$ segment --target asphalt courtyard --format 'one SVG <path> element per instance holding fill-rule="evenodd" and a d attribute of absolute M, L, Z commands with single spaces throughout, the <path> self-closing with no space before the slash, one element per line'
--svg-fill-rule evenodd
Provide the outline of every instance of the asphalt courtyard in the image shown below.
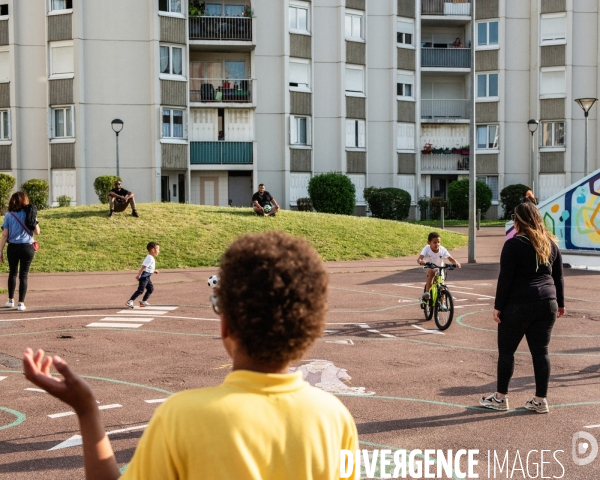
<path fill-rule="evenodd" d="M 331 274 L 327 333 L 295 368 L 302 370 L 307 381 L 339 396 L 352 413 L 358 426 L 361 448 L 369 450 L 477 450 L 475 471 L 482 478 L 541 478 L 600 479 L 600 456 L 587 465 L 577 465 L 574 458 L 593 458 L 594 442 L 600 440 L 600 321 L 599 272 L 565 269 L 567 315 L 557 321 L 550 346 L 553 371 L 549 391 L 550 415 L 539 415 L 522 408 L 534 392 L 533 368 L 525 341 L 519 348 L 509 396 L 510 412 L 489 411 L 478 407 L 478 399 L 495 391 L 497 349 L 492 310 L 503 238 L 502 228 L 485 228 L 477 233 L 477 264 L 467 264 L 467 247 L 452 252 L 464 268 L 450 272 L 447 282 L 456 302 L 455 321 L 446 332 L 438 332 L 433 321 L 425 321 L 418 303 L 425 272 L 416 266 L 416 257 L 327 264 Z M 156 289 L 149 308 L 128 310 L 123 303 L 136 288 L 135 272 L 31 275 L 26 311 L 0 310 L 0 477 L 10 479 L 83 479 L 83 464 L 77 420 L 65 405 L 28 383 L 22 375 L 21 360 L 24 347 L 43 348 L 50 354 L 59 354 L 94 387 L 119 465 L 126 466 L 155 408 L 171 394 L 186 389 L 216 385 L 230 372 L 230 362 L 219 340 L 218 320 L 209 305 L 207 279 L 216 269 L 163 271 L 153 279 Z M 589 436 L 572 440 L 580 431 Z M 458 469 L 453 478 L 462 478 Z"/>

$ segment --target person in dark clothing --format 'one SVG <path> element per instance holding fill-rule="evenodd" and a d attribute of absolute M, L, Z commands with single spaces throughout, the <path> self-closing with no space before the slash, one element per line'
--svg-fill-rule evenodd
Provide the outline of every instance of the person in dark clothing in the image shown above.
<path fill-rule="evenodd" d="M 557 318 L 565 314 L 563 268 L 561 255 L 555 237 L 546 229 L 541 214 L 533 202 L 525 201 L 515 208 L 513 218 L 517 235 L 505 242 L 501 255 L 499 275 L 494 306 L 493 319 L 498 325 L 498 344 L 499 354 L 497 370 L 497 390 L 494 394 L 480 399 L 480 405 L 497 410 L 508 410 L 508 386 L 514 370 L 514 353 L 525 335 L 532 356 L 536 387 L 535 397 L 525 403 L 525 408 L 540 413 L 549 413 L 548 404 L 546 398 L 551 368 L 548 350 L 552 329 Z"/>
<path fill-rule="evenodd" d="M 258 188 L 258 192 L 255 193 L 252 198 L 253 208 L 255 213 L 260 216 L 274 216 L 279 211 L 280 207 L 275 200 L 265 188 L 265 184 L 260 184 Z"/>
<path fill-rule="evenodd" d="M 120 179 L 115 182 L 115 187 L 109 193 L 109 203 L 110 209 L 109 218 L 114 216 L 114 212 L 121 212 L 125 211 L 128 205 L 131 205 L 132 211 L 132 216 L 139 217 L 134 198 L 134 193 L 122 188 L 122 183 Z"/>

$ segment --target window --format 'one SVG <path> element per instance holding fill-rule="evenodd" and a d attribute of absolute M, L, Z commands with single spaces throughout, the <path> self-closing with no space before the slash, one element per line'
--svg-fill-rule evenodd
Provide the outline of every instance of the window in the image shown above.
<path fill-rule="evenodd" d="M 67 107 L 51 108 L 51 126 L 52 130 L 51 134 L 51 138 L 72 138 L 75 136 L 74 131 L 74 106 L 69 106 Z"/>
<path fill-rule="evenodd" d="M 184 139 L 184 114 L 183 110 L 163 108 L 162 111 L 162 138 L 167 138 Z"/>
<path fill-rule="evenodd" d="M 484 183 L 489 186 L 492 191 L 492 201 L 498 201 L 499 197 L 498 192 L 498 177 L 496 176 L 477 176 L 477 181 L 480 181 Z"/>
<path fill-rule="evenodd" d="M 290 59 L 289 86 L 293 88 L 308 90 L 310 89 L 310 63 L 308 60 L 298 59 Z"/>
<path fill-rule="evenodd" d="M 498 97 L 498 73 L 488 73 L 484 74 L 477 74 L 477 98 L 481 98 Z"/>
<path fill-rule="evenodd" d="M 498 21 L 487 21 L 477 23 L 477 47 L 481 47 L 498 46 Z"/>
<path fill-rule="evenodd" d="M 57 77 L 55 76 L 64 77 L 72 77 L 74 73 L 74 60 L 73 41 L 67 42 L 50 42 L 50 77 Z"/>
<path fill-rule="evenodd" d="M 541 147 L 565 147 L 565 122 L 542 122 L 540 133 L 541 137 Z"/>
<path fill-rule="evenodd" d="M 542 68 L 540 75 L 540 95 L 545 96 L 560 97 L 566 95 L 566 86 L 565 67 L 559 67 L 557 68 Z"/>
<path fill-rule="evenodd" d="M 8 4 L 3 4 L 1 5 L 0 6 L 0 16 L 8 16 L 9 14 L 9 8 Z"/>
<path fill-rule="evenodd" d="M 397 150 L 407 150 L 414 153 L 415 147 L 415 124 L 411 123 L 397 123 Z"/>
<path fill-rule="evenodd" d="M 345 89 L 346 93 L 360 94 L 364 94 L 364 67 L 360 66 L 351 66 L 347 65 L 345 71 Z"/>
<path fill-rule="evenodd" d="M 10 110 L 0 110 L 0 140 L 11 140 Z"/>
<path fill-rule="evenodd" d="M 10 81 L 10 73 L 9 52 L 7 51 L 0 51 L 0 83 Z"/>
<path fill-rule="evenodd" d="M 71 10 L 73 7 L 73 0 L 49 0 L 50 2 L 50 11 Z"/>
<path fill-rule="evenodd" d="M 302 145 L 307 146 L 311 145 L 311 118 L 302 116 L 290 116 L 290 145 Z"/>
<path fill-rule="evenodd" d="M 365 120 L 346 120 L 346 148 L 366 148 L 365 133 Z"/>
<path fill-rule="evenodd" d="M 482 126 L 477 126 L 477 150 L 484 149 L 497 150 L 499 147 L 499 127 L 496 125 L 486 125 Z"/>
<path fill-rule="evenodd" d="M 239 17 L 243 16 L 246 8 L 244 5 L 235 5 L 219 3 L 214 2 L 212 3 L 205 3 L 205 15 L 210 16 L 215 16 L 222 17 L 220 16 Z"/>
<path fill-rule="evenodd" d="M 309 33 L 309 9 L 308 4 L 294 3 L 290 3 L 289 10 L 289 28 L 291 32 L 300 33 Z"/>
<path fill-rule="evenodd" d="M 345 16 L 345 35 L 346 39 L 350 40 L 359 41 L 364 39 L 363 30 L 363 16 L 361 12 L 351 12 L 347 10 Z"/>
<path fill-rule="evenodd" d="M 542 15 L 541 22 L 541 44 L 549 44 L 564 43 L 566 39 L 566 13 L 556 14 Z"/>
<path fill-rule="evenodd" d="M 176 13 L 182 13 L 182 9 L 181 0 L 159 0 L 159 11 L 163 12 Z"/>
<path fill-rule="evenodd" d="M 410 21 L 406 20 L 397 20 L 397 44 L 402 45 L 413 45 L 414 27 L 414 23 Z"/>
<path fill-rule="evenodd" d="M 397 97 L 404 97 L 413 98 L 414 78 L 414 73 L 406 71 L 397 71 Z"/>
<path fill-rule="evenodd" d="M 183 75 L 183 49 L 175 46 L 166 46 L 160 45 L 160 73 L 168 75 Z"/>

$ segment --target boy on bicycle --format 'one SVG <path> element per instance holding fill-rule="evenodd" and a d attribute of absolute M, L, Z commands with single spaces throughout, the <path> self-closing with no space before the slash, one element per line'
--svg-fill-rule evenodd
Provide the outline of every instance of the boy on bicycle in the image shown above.
<path fill-rule="evenodd" d="M 428 263 L 432 263 L 438 266 L 444 266 L 444 259 L 448 259 L 450 263 L 454 264 L 457 268 L 461 268 L 460 263 L 453 258 L 449 253 L 441 244 L 441 236 L 436 232 L 431 232 L 428 236 L 427 244 L 423 249 L 417 261 L 419 265 L 425 265 Z M 426 269 L 427 280 L 424 292 L 422 296 L 422 302 L 427 302 L 430 297 L 429 291 L 433 282 L 436 271 L 435 269 Z"/>

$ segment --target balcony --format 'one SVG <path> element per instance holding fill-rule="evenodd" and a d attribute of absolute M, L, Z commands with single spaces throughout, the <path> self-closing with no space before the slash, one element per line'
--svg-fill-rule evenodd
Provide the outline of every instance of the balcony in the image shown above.
<path fill-rule="evenodd" d="M 193 165 L 206 165 L 211 164 L 218 165 L 253 164 L 253 142 L 240 142 L 214 141 L 212 142 L 190 142 L 190 163 Z"/>
<path fill-rule="evenodd" d="M 471 65 L 471 48 L 421 48 L 421 66 L 424 67 L 444 68 L 461 69 L 470 69 Z"/>
<path fill-rule="evenodd" d="M 433 15 L 456 16 L 471 16 L 471 7 L 470 0 L 462 0 L 464 1 L 456 0 L 452 1 L 444 0 L 422 0 L 422 15 Z"/>
<path fill-rule="evenodd" d="M 469 170 L 469 157 L 467 156 L 452 154 L 421 154 L 421 172 L 425 174 L 430 173 L 439 173 L 460 172 Z"/>
<path fill-rule="evenodd" d="M 231 16 L 202 16 L 198 17 L 189 17 L 189 28 L 190 50 L 204 50 L 203 45 L 209 46 L 209 51 L 244 51 L 254 48 L 255 44 L 254 36 L 255 28 L 254 22 L 256 18 Z"/>
<path fill-rule="evenodd" d="M 424 120 L 441 121 L 468 120 L 470 117 L 468 109 L 469 103 L 469 99 L 453 99 L 449 100 L 435 99 L 423 99 L 421 102 L 421 118 Z"/>
<path fill-rule="evenodd" d="M 190 88 L 190 102 L 195 103 L 210 103 L 212 107 L 214 103 L 252 104 L 253 100 L 253 79 L 208 79 L 190 78 L 189 82 Z"/>

